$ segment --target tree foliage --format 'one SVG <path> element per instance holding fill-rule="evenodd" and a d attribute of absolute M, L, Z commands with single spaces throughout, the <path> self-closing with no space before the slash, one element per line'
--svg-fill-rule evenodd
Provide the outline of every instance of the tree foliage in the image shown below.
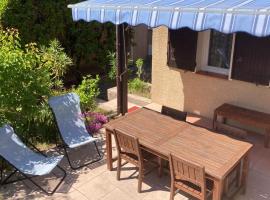
<path fill-rule="evenodd" d="M 117 71 L 116 66 L 117 62 L 116 64 L 117 60 L 116 62 L 116 53 L 114 52 L 110 52 L 109 50 L 107 57 L 109 60 L 110 69 L 108 75 L 108 76 L 110 80 L 115 81 L 116 79 Z"/>
<path fill-rule="evenodd" d="M 52 116 L 48 108 L 46 101 L 52 93 L 52 88 L 56 83 L 55 77 L 59 76 L 59 70 L 56 70 L 56 66 L 65 65 L 61 69 L 61 75 L 65 71 L 70 60 L 65 54 L 60 46 L 58 46 L 56 41 L 52 42 L 48 47 L 39 48 L 35 43 L 30 43 L 22 46 L 18 31 L 14 29 L 9 29 L 5 31 L 0 29 L 0 113 L 0 124 L 9 123 L 17 129 L 19 129 L 18 133 L 28 133 L 38 129 L 37 137 L 44 139 L 52 138 L 52 136 L 46 136 L 40 132 L 41 129 L 36 128 L 39 126 L 45 128 L 41 131 L 47 131 L 52 128 Z"/>
<path fill-rule="evenodd" d="M 44 66 L 49 69 L 51 73 L 51 77 L 54 84 L 54 88 L 57 89 L 61 89 L 63 85 L 62 80 L 62 79 L 66 72 L 68 67 L 72 65 L 72 60 L 64 53 L 64 49 L 61 46 L 58 40 L 54 40 L 50 42 L 49 47 L 43 46 L 41 49 L 42 57 L 42 61 L 44 61 Z"/>
<path fill-rule="evenodd" d="M 29 44 L 23 47 L 21 46 L 19 36 L 17 30 L 0 31 L 0 82 L 4 84 L 0 84 L 0 106 L 1 112 L 6 114 L 8 120 L 10 115 L 21 116 L 26 116 L 32 117 L 38 106 L 38 102 L 44 94 L 46 96 L 50 95 L 51 82 L 49 69 L 42 66 L 41 63 L 41 55 L 39 54 L 39 50 L 34 43 Z M 2 118 L 0 122 L 4 122 Z"/>
<path fill-rule="evenodd" d="M 68 4 L 79 2 L 81 0 L 48 0 L 44 1 L 30 0 L 0 0 L 0 23 L 4 27 L 10 27 L 18 29 L 20 32 L 23 45 L 24 44 L 35 42 L 39 44 L 47 45 L 51 40 L 58 39 L 66 52 L 73 60 L 75 65 L 79 66 L 84 61 L 90 65 L 96 65 L 100 67 L 105 67 L 107 63 L 106 55 L 108 50 L 114 50 L 115 30 L 114 26 L 111 24 L 101 24 L 97 22 L 88 23 L 84 22 L 73 22 L 71 15 L 71 10 L 67 8 Z"/>
<path fill-rule="evenodd" d="M 142 69 L 144 62 L 145 61 L 141 58 L 140 58 L 136 60 L 137 75 L 137 76 L 140 80 L 142 77 L 141 78 L 142 74 Z"/>
<path fill-rule="evenodd" d="M 74 91 L 79 95 L 81 104 L 82 105 L 84 109 L 88 109 L 93 110 L 96 106 L 96 99 L 100 92 L 98 86 L 98 84 L 100 80 L 99 76 L 96 76 L 96 78 L 92 78 L 89 74 L 88 76 L 84 77 L 81 84 L 77 87 Z"/>

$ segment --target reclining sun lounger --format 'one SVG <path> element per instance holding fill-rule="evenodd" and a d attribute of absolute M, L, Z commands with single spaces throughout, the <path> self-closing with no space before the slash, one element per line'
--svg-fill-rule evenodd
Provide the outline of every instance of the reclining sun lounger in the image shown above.
<path fill-rule="evenodd" d="M 49 104 L 52 109 L 57 123 L 60 136 L 64 144 L 64 150 L 67 157 L 69 163 L 72 169 L 77 169 L 98 161 L 102 158 L 96 143 L 97 138 L 95 138 L 87 131 L 80 107 L 80 100 L 78 95 L 74 93 L 70 93 L 60 96 L 51 97 L 49 100 Z M 70 157 L 66 148 L 72 149 L 88 144 L 94 144 L 96 151 L 98 154 L 98 158 L 84 164 L 80 166 L 73 166 Z"/>
<path fill-rule="evenodd" d="M 56 156 L 48 157 L 40 152 L 37 153 L 26 146 L 15 133 L 12 127 L 8 125 L 3 125 L 5 126 L 0 127 L 0 157 L 3 159 L 15 169 L 12 173 L 3 180 L 3 169 L 1 166 L 1 180 L 0 184 L 2 185 L 18 181 L 23 179 L 17 179 L 14 181 L 7 181 L 14 175 L 19 171 L 24 177 L 24 179 L 28 179 L 30 181 L 48 195 L 52 195 L 58 188 L 63 181 L 66 176 L 66 172 L 58 165 L 64 156 Z M 51 192 L 47 191 L 43 188 L 36 182 L 35 182 L 32 177 L 48 175 L 56 168 L 60 169 L 64 174 L 61 180 Z M 33 146 L 36 150 L 38 149 Z"/>

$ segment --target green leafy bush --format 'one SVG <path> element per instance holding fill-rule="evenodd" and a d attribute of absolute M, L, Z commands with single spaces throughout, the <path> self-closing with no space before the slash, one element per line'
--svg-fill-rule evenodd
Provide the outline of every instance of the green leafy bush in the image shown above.
<path fill-rule="evenodd" d="M 59 61 L 63 55 L 63 50 L 59 47 L 52 56 L 51 51 L 52 44 L 48 48 L 44 47 L 42 50 L 35 45 L 37 44 L 31 43 L 24 46 L 21 43 L 18 31 L 11 29 L 8 30 L 0 30 L 0 82 L 3 84 L 0 84 L 0 124 L 9 123 L 16 129 L 18 133 L 25 134 L 32 134 L 27 136 L 43 141 L 51 141 L 54 137 L 55 129 L 52 115 L 48 107 L 47 100 L 53 91 L 52 88 L 56 83 L 55 77 L 59 76 L 59 71 L 53 68 L 64 63 Z M 61 73 L 63 73 L 67 66 L 64 66 Z"/>
<path fill-rule="evenodd" d="M 111 81 L 115 81 L 116 79 L 116 72 L 117 74 L 116 65 L 116 53 L 114 52 L 109 51 L 108 55 L 107 56 L 107 57 L 109 60 L 110 69 L 108 75 L 108 76 Z"/>
<path fill-rule="evenodd" d="M 49 43 L 49 47 L 42 46 L 41 51 L 42 57 L 42 61 L 44 61 L 44 66 L 48 68 L 49 69 L 51 73 L 51 77 L 54 84 L 54 88 L 56 89 L 60 89 L 63 87 L 63 83 L 61 79 L 64 75 L 67 70 L 68 67 L 72 65 L 72 61 L 66 54 L 60 44 L 58 40 L 53 40 Z"/>
<path fill-rule="evenodd" d="M 92 22 L 90 23 L 81 21 L 77 22 L 73 22 L 71 11 L 66 5 L 81 2 L 81 0 L 21 0 L 0 0 L 0 23 L 4 28 L 12 27 L 18 29 L 21 35 L 22 43 L 26 44 L 30 42 L 35 42 L 41 45 L 47 45 L 51 40 L 58 39 L 63 47 L 65 48 L 65 52 L 72 58 L 76 66 L 80 66 L 80 64 L 87 63 L 91 66 L 95 66 L 96 65 L 105 68 L 108 63 L 106 56 L 108 50 L 113 51 L 115 48 L 115 26 L 110 23 L 103 24 L 96 22 Z"/>
<path fill-rule="evenodd" d="M 143 72 L 142 69 L 144 62 L 144 60 L 140 58 L 138 59 L 137 59 L 135 63 L 136 65 L 137 71 L 136 73 L 137 77 L 129 81 L 128 86 L 129 93 L 137 94 L 138 95 L 148 98 L 150 98 L 150 92 L 151 88 L 149 84 L 143 81 L 141 78 Z"/>
<path fill-rule="evenodd" d="M 84 77 L 82 82 L 74 91 L 79 95 L 82 107 L 86 110 L 94 110 L 96 107 L 96 99 L 100 92 L 98 86 L 98 84 L 100 80 L 99 76 L 96 76 L 96 78 L 92 78 L 89 74 L 89 76 Z"/>
<path fill-rule="evenodd" d="M 142 69 L 144 62 L 145 61 L 141 58 L 140 58 L 136 60 L 137 74 L 137 76 L 140 80 L 142 77 L 141 78 L 142 75 Z"/>
<path fill-rule="evenodd" d="M 0 84 L 0 106 L 1 112 L 5 115 L 5 119 L 1 119 L 1 122 L 7 121 L 8 119 L 21 120 L 21 118 L 32 118 L 36 113 L 39 107 L 39 104 L 43 96 L 48 96 L 50 93 L 50 89 L 52 85 L 49 69 L 42 66 L 41 57 L 39 50 L 35 44 L 30 44 L 23 47 L 20 44 L 20 39 L 17 30 L 0 31 L 0 82 L 5 84 Z"/>
<path fill-rule="evenodd" d="M 150 89 L 151 91 L 150 85 L 143 81 L 138 78 L 136 78 L 134 79 L 130 81 L 129 81 L 128 85 L 128 89 L 130 93 L 139 95 L 143 96 L 147 98 L 150 98 Z"/>

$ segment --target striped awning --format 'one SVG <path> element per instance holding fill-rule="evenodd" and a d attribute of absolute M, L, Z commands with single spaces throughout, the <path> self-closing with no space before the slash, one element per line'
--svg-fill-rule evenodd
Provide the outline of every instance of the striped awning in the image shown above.
<path fill-rule="evenodd" d="M 72 9 L 72 14 L 74 21 L 83 20 L 88 22 L 97 20 L 102 23 L 109 22 L 116 24 L 127 23 L 133 26 L 144 24 L 152 28 L 164 25 L 171 29 L 176 29 L 184 27 L 188 27 L 194 30 L 199 31 L 209 29 L 214 29 L 224 33 L 245 32 L 258 36 L 265 36 L 270 35 L 270 0 L 90 0 L 76 4 L 67 6 Z"/>

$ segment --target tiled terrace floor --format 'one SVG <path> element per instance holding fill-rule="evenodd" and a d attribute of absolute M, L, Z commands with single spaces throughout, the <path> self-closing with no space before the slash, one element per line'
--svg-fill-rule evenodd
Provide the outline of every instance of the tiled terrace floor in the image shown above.
<path fill-rule="evenodd" d="M 170 177 L 166 174 L 161 178 L 157 177 L 157 172 L 155 171 L 146 176 L 143 186 L 143 192 L 139 194 L 137 191 L 137 184 L 136 173 L 131 166 L 122 172 L 122 181 L 116 181 L 116 171 L 107 171 L 105 160 L 100 161 L 99 163 L 76 171 L 73 171 L 67 167 L 65 159 L 61 164 L 67 171 L 68 175 L 64 182 L 56 193 L 51 197 L 46 196 L 38 190 L 28 181 L 21 182 L 16 184 L 9 185 L 0 189 L 0 194 L 2 193 L 4 199 L 33 199 L 78 200 L 160 200 L 165 200 L 169 199 L 169 189 Z M 239 200 L 261 200 L 270 199 L 270 149 L 265 149 L 263 146 L 263 137 L 254 135 L 249 135 L 247 140 L 255 144 L 251 154 L 250 172 L 249 174 L 247 191 L 245 195 L 238 194 L 232 199 Z M 80 159 L 84 159 L 88 155 L 89 147 L 84 147 L 77 151 L 73 156 Z M 190 199 L 185 195 L 181 194 L 177 194 L 175 200 L 181 200 Z M 191 116 L 188 120 L 195 122 L 197 121 L 197 117 Z M 209 123 L 205 120 L 199 120 L 200 124 L 209 125 Z M 49 183 L 54 182 L 46 180 L 45 186 Z M 104 153 L 104 143 L 102 146 L 102 150 Z"/>

